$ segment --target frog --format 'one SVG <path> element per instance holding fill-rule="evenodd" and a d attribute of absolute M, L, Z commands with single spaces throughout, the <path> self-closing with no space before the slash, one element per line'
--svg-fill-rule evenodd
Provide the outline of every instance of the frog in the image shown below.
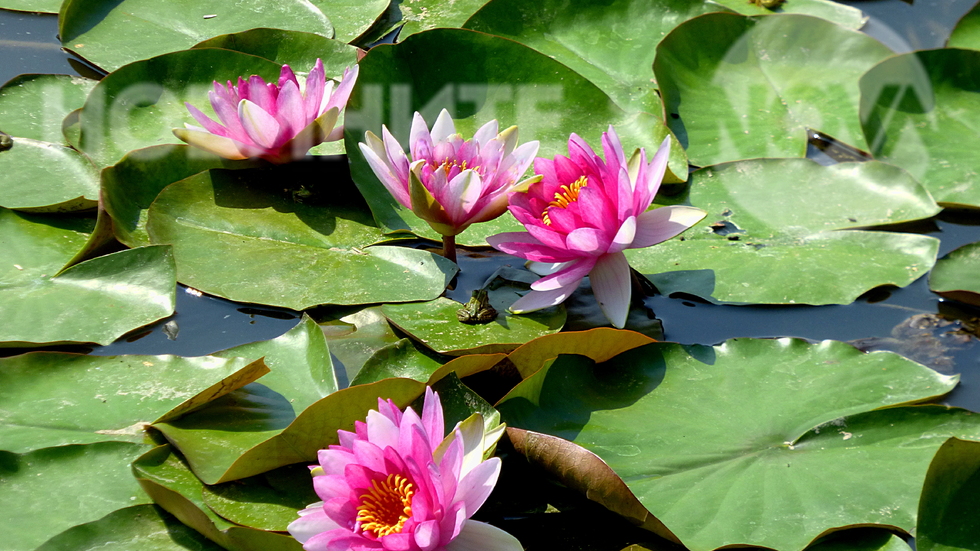
<path fill-rule="evenodd" d="M 782 4 L 786 0 L 749 0 L 749 3 L 753 4 L 757 6 L 772 10 Z"/>
<path fill-rule="evenodd" d="M 486 324 L 495 320 L 499 313 L 490 305 L 488 293 L 487 289 L 478 289 L 473 291 L 471 299 L 462 308 L 457 311 L 457 317 L 460 322 L 466 324 Z"/>
<path fill-rule="evenodd" d="M 892 351 L 942 372 L 950 372 L 955 366 L 953 357 L 950 352 L 960 350 L 971 344 L 972 338 L 970 329 L 960 320 L 948 320 L 940 314 L 920 313 L 911 316 L 894 327 L 889 337 L 872 337 L 850 341 L 852 345 L 863 351 L 886 350 Z"/>
<path fill-rule="evenodd" d="M 0 151 L 5 151 L 11 149 L 13 146 L 13 140 L 10 135 L 0 131 Z"/>

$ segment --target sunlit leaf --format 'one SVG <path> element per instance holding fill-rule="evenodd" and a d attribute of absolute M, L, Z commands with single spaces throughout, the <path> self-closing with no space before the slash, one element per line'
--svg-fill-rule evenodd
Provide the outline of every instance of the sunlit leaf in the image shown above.
<path fill-rule="evenodd" d="M 2 0 L 0 3 L 0 9 L 27 12 L 35 12 L 57 14 L 63 0 Z"/>
<path fill-rule="evenodd" d="M 100 67 L 110 72 L 132 62 L 186 49 L 206 39 L 219 35 L 243 31 L 257 27 L 270 27 L 315 33 L 328 37 L 333 36 L 333 27 L 329 19 L 317 5 L 322 2 L 309 2 L 302 0 L 285 0 L 271 4 L 254 0 L 176 0 L 163 4 L 149 0 L 125 0 L 125 9 L 118 9 L 119 2 L 114 0 L 65 0 L 59 16 L 59 34 L 64 47 Z"/>
<path fill-rule="evenodd" d="M 963 16 L 953 28 L 947 43 L 948 48 L 980 49 L 980 6 L 975 6 Z"/>
<path fill-rule="evenodd" d="M 641 503 L 690 549 L 698 551 L 739 544 L 790 550 L 801 549 L 828 530 L 857 525 L 878 524 L 913 531 L 919 491 L 931 456 L 948 436 L 980 437 L 980 415 L 939 406 L 886 407 L 926 400 L 948 392 L 958 381 L 891 353 L 863 353 L 844 343 L 825 341 L 816 345 L 793 339 L 765 340 L 735 339 L 715 347 L 655 343 L 623 354 L 599 365 L 578 356 L 563 356 L 519 385 L 498 407 L 507 425 L 564 438 L 601 458 L 624 482 Z M 589 479 L 574 469 L 577 455 L 569 453 L 551 460 L 561 467 L 559 475 L 589 488 Z"/>
<path fill-rule="evenodd" d="M 654 69 L 671 129 L 685 147 L 692 164 L 703 166 L 748 158 L 771 157 L 805 157 L 809 129 L 819 130 L 857 148 L 867 149 L 858 116 L 858 77 L 892 52 L 871 37 L 817 18 L 800 15 L 750 17 L 715 12 L 682 23 L 659 44 Z"/>
<path fill-rule="evenodd" d="M 39 547 L 35 551 L 80 551 L 86 549 L 98 549 L 104 551 L 126 551 L 137 548 L 144 551 L 221 551 L 223 548 L 212 542 L 165 511 L 152 505 L 139 505 L 116 510 L 101 519 L 74 527 L 52 538 Z"/>
<path fill-rule="evenodd" d="M 878 159 L 900 166 L 920 181 L 942 206 L 980 206 L 980 188 L 977 184 L 975 148 L 971 147 L 980 135 L 980 72 L 980 51 L 948 49 L 916 52 L 893 57 L 875 66 L 860 79 L 861 99 L 861 120 L 871 153 Z"/>
<path fill-rule="evenodd" d="M 300 202 L 291 191 L 268 185 L 269 170 L 243 171 L 217 171 L 213 170 L 170 185 L 154 202 L 148 216 L 148 232 L 155 243 L 173 244 L 179 281 L 200 290 L 229 299 L 302 309 L 321 304 L 360 304 L 432 299 L 444 290 L 457 268 L 446 259 L 427 252 L 401 247 L 364 247 L 381 238 L 355 189 L 328 182 L 330 189 L 320 188 L 318 198 Z M 278 166 L 275 171 L 292 169 Z"/>
<path fill-rule="evenodd" d="M 744 15 L 763 15 L 775 13 L 809 15 L 822 18 L 842 26 L 857 30 L 863 26 L 868 18 L 858 8 L 837 3 L 830 0 L 794 0 L 790 2 L 785 2 L 772 9 L 757 5 L 753 1 L 729 0 L 710 0 L 713 2 L 729 8 Z"/>
<path fill-rule="evenodd" d="M 931 290 L 945 297 L 973 304 L 980 305 L 980 243 L 972 243 L 959 248 L 951 252 L 937 262 L 929 277 L 929 285 Z"/>
<path fill-rule="evenodd" d="M 92 80 L 64 75 L 21 75 L 6 83 L 0 90 L 0 130 L 11 136 L 14 147 L 0 153 L 5 172 L 4 185 L 0 187 L 0 207 L 52 211 L 67 211 L 93 209 L 98 198 L 98 174 L 96 168 L 82 155 L 67 146 L 62 131 L 62 121 L 70 112 L 82 106 L 86 96 L 96 83 Z"/>
<path fill-rule="evenodd" d="M 260 361 L 243 370 L 249 362 L 242 359 L 228 360 L 211 357 L 185 358 L 174 356 L 92 356 L 58 353 L 36 352 L 0 359 L 0 400 L 4 405 L 0 412 L 0 445 L 4 450 L 19 453 L 46 447 L 107 441 L 143 442 L 145 426 L 177 407 L 183 407 L 197 394 L 211 387 L 231 384 L 234 379 L 251 375 L 253 380 L 267 370 Z"/>
<path fill-rule="evenodd" d="M 601 3 L 567 0 L 549 0 L 541 2 L 525 2 L 518 0 L 494 0 L 489 2 L 466 22 L 466 28 L 510 38 L 553 58 L 572 69 L 600 88 L 625 109 L 640 110 L 659 115 L 663 110 L 657 91 L 652 68 L 657 45 L 668 32 L 684 21 L 705 13 L 730 10 L 716 3 L 687 0 L 619 0 Z"/>
<path fill-rule="evenodd" d="M 147 247 L 118 252 L 81 263 L 59 273 L 61 269 L 85 243 L 92 221 L 84 219 L 68 219 L 49 216 L 29 216 L 0 208 L 0 255 L 6 261 L 0 269 L 0 317 L 5 321 L 0 327 L 0 346 L 13 346 L 24 343 L 91 342 L 108 344 L 128 331 L 170 315 L 174 311 L 175 277 L 173 259 L 169 247 Z"/>
<path fill-rule="evenodd" d="M 927 273 L 935 261 L 939 240 L 924 235 L 866 230 L 862 228 L 925 218 L 939 211 L 929 195 L 907 173 L 885 163 L 846 163 L 825 167 L 805 159 L 761 159 L 707 168 L 694 173 L 688 202 L 709 212 L 706 218 L 679 237 L 649 248 L 626 251 L 632 267 L 649 276 L 662 294 L 684 292 L 715 302 L 752 303 L 848 304 L 873 287 L 886 284 L 904 286 Z"/>
<path fill-rule="evenodd" d="M 74 526 L 97 520 L 117 509 L 151 502 L 129 473 L 129 463 L 150 448 L 146 445 L 121 442 L 105 442 L 85 445 L 62 446 L 42 449 L 21 455 L 0 451 L 0 517 L 7 528 L 4 532 L 4 548 L 11 551 L 31 551 L 54 536 Z"/>

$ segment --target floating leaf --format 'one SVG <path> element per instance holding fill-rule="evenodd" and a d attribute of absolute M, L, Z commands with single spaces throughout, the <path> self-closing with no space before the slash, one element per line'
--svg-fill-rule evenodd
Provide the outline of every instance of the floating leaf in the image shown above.
<path fill-rule="evenodd" d="M 0 3 L 0 9 L 36 13 L 46 13 L 57 14 L 63 0 L 2 0 Z"/>
<path fill-rule="evenodd" d="M 980 136 L 980 91 L 980 51 L 948 49 L 916 52 L 893 57 L 875 66 L 860 79 L 861 99 L 861 120 L 871 153 L 878 159 L 900 166 L 908 171 L 925 186 L 942 206 L 980 206 L 980 188 L 977 184 L 975 149 L 971 146 Z"/>
<path fill-rule="evenodd" d="M 153 501 L 178 518 L 184 524 L 191 527 L 226 549 L 233 551 L 300 551 L 303 547 L 291 536 L 258 530 L 233 524 L 215 514 L 205 503 L 203 497 L 204 485 L 172 451 L 171 446 L 165 445 L 150 450 L 132 463 L 132 472 L 141 487 L 152 497 Z"/>
<path fill-rule="evenodd" d="M 332 354 L 344 365 L 348 381 L 352 381 L 360 371 L 365 363 L 376 353 L 402 340 L 394 332 L 381 312 L 381 306 L 373 306 L 322 324 L 321 329 L 329 342 Z"/>
<path fill-rule="evenodd" d="M 4 525 L 16 529 L 6 529 L 4 536 L 4 548 L 10 551 L 28 551 L 34 549 L 52 537 L 74 526 L 97 520 L 115 510 L 150 502 L 129 473 L 128 464 L 150 448 L 146 445 L 121 442 L 104 442 L 86 445 L 64 446 L 42 449 L 21 455 L 0 451 L 0 509 Z"/>
<path fill-rule="evenodd" d="M 789 550 L 801 549 L 826 531 L 856 525 L 879 524 L 911 531 L 915 523 L 915 507 L 929 460 L 947 436 L 980 437 L 980 416 L 967 411 L 936 406 L 887 407 L 931 399 L 950 391 L 957 381 L 892 353 L 863 353 L 846 344 L 832 341 L 813 344 L 794 339 L 735 339 L 714 347 L 656 343 L 630 351 L 599 365 L 578 356 L 563 356 L 516 387 L 498 407 L 506 424 L 563 438 L 598 456 L 615 471 L 641 503 L 690 549 L 700 551 L 727 545 L 747 545 Z M 565 458 L 555 458 L 564 476 L 588 486 L 590 481 L 574 469 L 578 456 L 569 452 Z"/>
<path fill-rule="evenodd" d="M 930 272 L 929 279 L 930 290 L 945 297 L 980 306 L 980 243 L 974 243 L 960 247 L 937 261 L 934 269 Z"/>
<path fill-rule="evenodd" d="M 108 441 L 144 442 L 144 427 L 174 408 L 186 409 L 187 402 L 205 389 L 227 385 L 240 378 L 249 378 L 238 387 L 268 371 L 261 361 L 251 364 L 240 358 L 228 360 L 211 357 L 185 358 L 174 356 L 110 356 L 106 357 L 44 352 L 34 352 L 0 360 L 0 400 L 5 406 L 0 412 L 0 442 L 4 450 L 20 453 L 47 447 Z"/>
<path fill-rule="evenodd" d="M 868 19 L 858 8 L 840 4 L 829 0 L 794 0 L 790 2 L 785 2 L 773 9 L 766 8 L 758 5 L 751 1 L 731 0 L 712 0 L 712 2 L 725 6 L 739 13 L 746 15 L 765 15 L 775 13 L 808 15 L 822 18 L 842 26 L 856 30 L 861 28 Z"/>
<path fill-rule="evenodd" d="M 472 14 L 488 3 L 488 0 L 456 0 L 452 2 L 446 2 L 438 0 L 417 0 L 409 3 L 401 2 L 395 4 L 400 12 L 400 19 L 403 23 L 398 39 L 403 40 L 410 35 L 423 31 L 438 28 L 460 28 Z"/>
<path fill-rule="evenodd" d="M 657 45 L 669 31 L 684 21 L 706 13 L 729 10 L 712 2 L 693 2 L 689 0 L 617 0 L 600 4 L 565 0 L 548 0 L 541 2 L 525 2 L 518 0 L 492 0 L 465 22 L 465 27 L 515 40 L 564 64 L 603 90 L 623 108 L 644 111 L 659 115 L 663 108 L 656 90 L 652 69 Z"/>
<path fill-rule="evenodd" d="M 59 34 L 64 47 L 109 72 L 136 61 L 189 48 L 209 37 L 248 30 L 257 27 L 270 27 L 315 33 L 328 37 L 333 36 L 333 28 L 329 19 L 314 2 L 299 0 L 285 0 L 271 4 L 254 0 L 173 0 L 164 6 L 151 0 L 126 0 L 126 9 L 117 9 L 119 2 L 114 0 L 65 0 L 59 16 Z"/>
<path fill-rule="evenodd" d="M 466 354 L 484 354 L 509 352 L 521 344 L 543 335 L 558 332 L 565 322 L 565 309 L 561 305 L 524 315 L 511 314 L 506 310 L 520 297 L 517 286 L 505 285 L 488 290 L 490 305 L 497 313 L 496 318 L 488 323 L 467 324 L 459 321 L 458 312 L 468 307 L 453 300 L 441 297 L 427 303 L 389 304 L 383 306 L 382 311 L 394 326 L 417 339 L 438 353 L 456 356 Z"/>
<path fill-rule="evenodd" d="M 298 511 L 320 500 L 314 490 L 309 467 L 303 463 L 277 469 L 245 479 L 212 486 L 204 486 L 203 501 L 210 509 L 225 519 L 240 525 L 261 530 L 285 532 L 289 523 L 298 518 Z"/>
<path fill-rule="evenodd" d="M 299 310 L 321 304 L 359 304 L 432 299 L 444 290 L 457 269 L 450 261 L 431 253 L 400 247 L 365 247 L 380 238 L 355 190 L 333 185 L 329 194 L 323 194 L 321 203 L 298 202 L 291 193 L 268 186 L 268 175 L 279 173 L 277 169 L 253 171 L 209 171 L 171 185 L 155 201 L 148 215 L 148 231 L 154 242 L 173 244 L 179 281 L 207 293 L 239 301 L 282 306 Z"/>
<path fill-rule="evenodd" d="M 393 399 L 399 407 L 404 407 L 423 392 L 424 384 L 406 379 L 388 379 L 376 383 L 343 389 L 320 400 L 300 412 L 295 412 L 286 397 L 259 384 L 253 384 L 233 392 L 203 408 L 174 421 L 155 425 L 183 454 L 196 475 L 208 485 L 247 477 L 293 463 L 314 461 L 317 451 L 337 442 L 337 429 L 352 430 L 354 421 L 365 417 L 368 410 L 376 408 L 378 397 Z"/>
<path fill-rule="evenodd" d="M 431 356 L 435 354 L 427 355 L 417 349 L 413 344 L 411 340 L 406 338 L 386 346 L 374 352 L 365 362 L 351 382 L 351 386 L 375 382 L 387 378 L 398 377 L 412 379 L 422 382 L 427 382 L 433 374 L 444 364 Z"/>
<path fill-rule="evenodd" d="M 176 52 L 129 64 L 103 78 L 90 94 L 81 112 L 81 132 L 79 146 L 101 167 L 116 164 L 130 151 L 156 145 L 181 143 L 171 131 L 175 128 L 184 128 L 185 123 L 197 125 L 184 104 L 189 103 L 216 119 L 208 99 L 208 92 L 213 90 L 213 81 L 224 82 L 255 74 L 274 83 L 282 70 L 279 65 L 258 57 L 233 51 L 208 48 Z M 191 162 L 201 159 L 210 159 L 213 155 L 197 148 L 186 148 L 187 154 L 192 157 Z M 68 9 L 85 2 L 101 2 L 101 0 L 71 0 L 65 4 Z M 166 13 L 171 15 L 181 8 L 167 3 Z M 201 8 L 187 9 L 192 13 Z M 140 2 L 144 0 L 127 0 L 127 2 Z M 144 35 L 139 39 L 149 43 Z"/>
<path fill-rule="evenodd" d="M 632 267 L 649 276 L 663 295 L 682 291 L 715 302 L 744 303 L 848 304 L 870 288 L 887 284 L 905 286 L 928 272 L 934 263 L 939 240 L 923 235 L 857 229 L 930 217 L 939 210 L 929 196 L 906 172 L 884 163 L 846 163 L 825 167 L 804 159 L 760 159 L 702 169 L 693 175 L 689 203 L 708 211 L 708 216 L 680 237 L 649 248 L 626 251 Z"/>
<path fill-rule="evenodd" d="M 867 35 L 816 18 L 800 15 L 753 17 L 713 12 L 678 25 L 658 46 L 654 70 L 666 110 L 668 125 L 684 146 L 692 164 L 703 166 L 747 158 L 770 157 L 805 157 L 809 129 L 818 130 L 863 150 L 867 148 L 858 118 L 858 77 L 893 52 Z"/>
<path fill-rule="evenodd" d="M 644 146 L 648 152 L 656 151 L 668 132 L 658 117 L 643 113 L 625 114 L 603 91 L 554 59 L 510 40 L 460 29 L 439 29 L 413 35 L 398 45 L 373 48 L 360 63 L 360 74 L 345 117 L 345 145 L 351 164 L 351 175 L 369 204 L 376 219 L 386 232 L 410 231 L 420 236 L 442 240 L 427 224 L 396 202 L 375 176 L 357 146 L 368 130 L 378 135 L 385 124 L 404 149 L 407 145 L 413 112 L 418 111 L 432 125 L 443 107 L 456 117 L 456 129 L 467 138 L 490 119 L 498 119 L 502 129 L 517 123 L 520 142 L 540 140 L 539 156 L 568 155 L 567 140 L 574 131 L 598 148 L 601 133 L 613 124 L 627 149 Z M 486 246 L 485 237 L 504 231 L 517 231 L 523 229 L 511 215 L 471 226 L 456 238 L 459 244 Z M 675 143 L 671 160 L 672 181 L 687 181 L 687 166 L 681 147 Z M 383 109 L 384 94 L 392 95 L 392 110 Z"/>
<path fill-rule="evenodd" d="M 249 161 L 231 161 L 198 150 L 191 153 L 191 145 L 164 145 L 135 150 L 126 155 L 116 164 L 103 170 L 101 177 L 103 207 L 112 218 L 115 237 L 121 242 L 131 247 L 145 246 L 152 242 L 146 232 L 147 210 L 162 190 L 172 183 L 212 168 L 244 168 L 255 165 Z"/>
<path fill-rule="evenodd" d="M 909 544 L 902 538 L 884 529 L 862 528 L 835 531 L 825 538 L 821 538 L 818 542 L 807 547 L 807 551 L 911 551 Z"/>
<path fill-rule="evenodd" d="M 151 505 L 139 505 L 116 510 L 101 519 L 74 527 L 59 534 L 38 547 L 36 551 L 78 551 L 84 549 L 98 549 L 102 551 L 126 551 L 136 548 L 146 551 L 221 551 L 223 548 L 212 542 L 162 509 Z"/>
<path fill-rule="evenodd" d="M 948 40 L 947 47 L 952 48 L 974 49 L 975 50 L 980 49 L 980 6 L 974 6 L 970 11 L 963 15 L 952 30 L 951 34 Z"/>
<path fill-rule="evenodd" d="M 918 509 L 918 523 L 916 535 L 916 548 L 922 551 L 951 551 L 980 549 L 980 526 L 976 521 L 976 512 L 980 506 L 980 443 L 951 438 L 939 448 L 927 472 Z"/>
<path fill-rule="evenodd" d="M 59 273 L 61 269 L 85 243 L 91 220 L 66 219 L 49 216 L 30 216 L 0 208 L 0 233 L 5 237 L 0 246 L 0 255 L 6 263 L 0 269 L 4 284 L 0 291 L 0 318 L 5 319 L 0 329 L 0 346 L 15 346 L 31 343 L 91 342 L 108 344 L 128 331 L 170 315 L 174 311 L 175 291 L 175 271 L 169 247 L 147 247 L 118 252 L 78 264 Z"/>
<path fill-rule="evenodd" d="M 327 78 L 342 76 L 345 68 L 352 67 L 357 61 L 357 48 L 339 40 L 334 40 L 317 34 L 273 28 L 257 28 L 238 33 L 217 36 L 197 44 L 193 48 L 219 48 L 236 51 L 264 58 L 280 65 L 289 65 L 298 74 L 306 74 L 314 65 L 317 58 L 322 61 Z"/>
<path fill-rule="evenodd" d="M 85 156 L 68 147 L 62 132 L 62 120 L 72 111 L 82 106 L 88 93 L 97 83 L 93 80 L 63 75 L 20 75 L 5 84 L 0 90 L 0 129 L 13 138 L 13 148 L 2 152 L 5 174 L 4 184 L 0 189 L 0 207 L 41 211 L 67 211 L 93 209 L 98 198 L 99 183 L 97 170 Z"/>

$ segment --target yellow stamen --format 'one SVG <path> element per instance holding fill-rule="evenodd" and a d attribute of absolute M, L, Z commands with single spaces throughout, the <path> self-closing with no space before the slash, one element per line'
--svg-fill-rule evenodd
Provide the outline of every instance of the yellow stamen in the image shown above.
<path fill-rule="evenodd" d="M 543 223 L 547 225 L 552 225 L 548 213 L 548 208 L 554 207 L 563 208 L 567 208 L 570 203 L 577 201 L 581 189 L 587 186 L 588 181 L 586 176 L 582 176 L 570 185 L 561 185 L 561 192 L 554 192 L 555 200 L 549 203 L 541 215 Z"/>
<path fill-rule="evenodd" d="M 451 171 L 453 167 L 459 167 L 460 171 L 466 170 L 468 168 L 465 160 L 460 163 L 455 160 L 452 160 L 447 158 L 437 167 L 444 170 L 448 178 L 448 176 Z M 478 171 L 481 167 L 478 165 L 474 167 L 471 169 Z"/>
<path fill-rule="evenodd" d="M 378 538 L 394 533 L 401 533 L 405 523 L 412 515 L 411 503 L 415 490 L 413 484 L 399 474 L 390 474 L 384 482 L 372 481 L 372 488 L 360 497 L 361 501 L 356 518 L 363 532 L 372 534 Z"/>

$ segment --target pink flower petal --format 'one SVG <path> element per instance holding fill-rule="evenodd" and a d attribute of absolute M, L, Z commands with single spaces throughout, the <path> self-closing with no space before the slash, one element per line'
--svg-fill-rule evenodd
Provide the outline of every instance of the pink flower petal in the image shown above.
<path fill-rule="evenodd" d="M 456 134 L 455 127 L 452 118 L 446 109 L 440 110 L 440 112 L 431 130 L 431 139 L 435 142 L 442 142 Z"/>
<path fill-rule="evenodd" d="M 244 98 L 239 105 L 239 117 L 248 136 L 256 145 L 265 148 L 272 148 L 275 143 L 280 131 L 280 125 L 274 116 L 256 104 Z"/>
<path fill-rule="evenodd" d="M 445 551 L 523 551 L 523 547 L 517 539 L 508 533 L 489 524 L 471 520 L 466 520 L 458 536 L 446 545 Z"/>
<path fill-rule="evenodd" d="M 586 257 L 578 261 L 566 263 L 564 268 L 552 274 L 546 276 L 538 280 L 531 285 L 531 289 L 535 291 L 548 291 L 566 287 L 571 284 L 581 281 L 592 269 L 596 262 L 596 257 Z"/>
<path fill-rule="evenodd" d="M 593 291 L 601 309 L 613 326 L 620 329 L 624 327 L 628 315 L 631 292 L 631 278 L 629 265 L 622 252 L 601 256 L 590 274 L 590 280 Z"/>
<path fill-rule="evenodd" d="M 630 248 L 642 248 L 660 243 L 678 235 L 697 223 L 706 216 L 706 212 L 698 208 L 687 206 L 666 206 L 644 212 L 636 218 L 637 224 L 635 236 Z"/>
<path fill-rule="evenodd" d="M 531 291 L 516 301 L 511 305 L 510 310 L 516 314 L 520 314 L 534 311 L 557 305 L 561 303 L 565 300 L 579 287 L 580 280 L 568 285 L 568 286 L 553 290 L 545 291 Z"/>

